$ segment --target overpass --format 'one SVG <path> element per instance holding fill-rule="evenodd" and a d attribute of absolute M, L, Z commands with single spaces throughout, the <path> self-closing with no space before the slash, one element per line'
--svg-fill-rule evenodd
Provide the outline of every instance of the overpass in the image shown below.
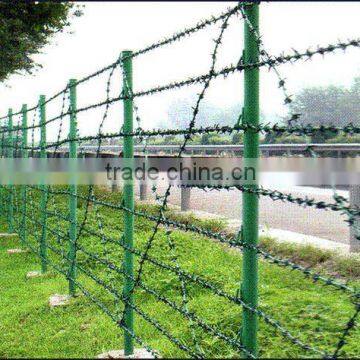
<path fill-rule="evenodd" d="M 340 157 L 360 153 L 360 144 L 358 143 L 351 144 L 347 143 L 329 144 L 301 143 L 303 144 L 260 144 L 260 151 L 263 156 L 280 156 L 285 154 L 290 155 L 295 155 L 312 156 L 312 151 L 318 154 L 331 152 L 332 156 Z M 223 154 L 242 155 L 244 147 L 243 144 L 229 145 L 187 145 L 184 153 L 189 155 L 218 155 Z M 135 145 L 134 149 L 136 153 L 141 154 L 145 152 L 148 154 L 175 154 L 180 150 L 180 145 Z M 101 145 L 101 152 L 121 153 L 123 149 L 123 145 Z M 97 145 L 80 145 L 78 150 L 86 152 L 96 152 L 97 148 Z M 58 150 L 67 149 L 67 147 L 65 146 Z"/>

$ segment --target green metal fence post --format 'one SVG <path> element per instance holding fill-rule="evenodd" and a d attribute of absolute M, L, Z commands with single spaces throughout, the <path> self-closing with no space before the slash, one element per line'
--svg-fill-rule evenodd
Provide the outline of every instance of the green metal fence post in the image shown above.
<path fill-rule="evenodd" d="M 72 181 L 69 187 L 70 192 L 69 207 L 70 217 L 69 242 L 69 257 L 70 261 L 69 272 L 69 294 L 74 297 L 76 290 L 75 280 L 76 276 L 76 255 L 77 219 L 76 215 L 77 205 L 77 185 Z M 69 80 L 70 96 L 70 115 L 69 144 L 69 158 L 72 159 L 76 159 L 77 155 L 77 143 L 76 141 L 77 129 L 76 108 L 77 110 L 76 97 L 76 85 L 77 81 L 74 79 Z M 70 159 L 71 173 L 74 175 L 74 163 Z M 70 180 L 73 181 L 74 177 Z"/>
<path fill-rule="evenodd" d="M 7 147 L 7 157 L 9 158 L 13 158 L 14 153 L 14 149 L 13 147 L 14 143 L 13 138 L 13 112 L 11 108 L 8 111 L 8 138 L 6 143 Z M 14 213 L 14 206 L 13 202 L 14 192 L 14 187 L 10 182 L 9 187 L 9 192 L 8 213 L 8 232 L 13 234 L 14 230 L 14 221 L 13 217 Z"/>
<path fill-rule="evenodd" d="M 46 224 L 47 216 L 46 212 L 47 198 L 47 187 L 42 181 L 40 185 L 41 193 L 41 208 L 42 226 L 42 230 L 40 242 L 40 249 L 41 265 L 42 271 L 44 274 L 47 270 L 47 260 L 46 229 Z M 41 95 L 39 100 L 40 118 L 40 158 L 44 160 L 47 156 L 46 151 L 46 119 L 45 96 Z"/>
<path fill-rule="evenodd" d="M 5 182 L 1 187 L 1 205 L 2 203 L 1 210 L 2 216 L 4 217 L 4 221 L 8 220 L 7 219 L 8 213 L 8 205 L 7 192 L 5 191 L 6 187 Z M 2 148 L 1 149 L 1 157 L 6 159 L 7 155 L 7 134 L 8 126 L 6 122 L 1 128 L 2 132 L 1 143 Z"/>
<path fill-rule="evenodd" d="M 2 147 L 1 155 L 4 159 L 6 156 L 6 144 L 7 138 L 6 134 L 7 130 L 7 126 L 6 122 L 4 126 L 3 124 L 1 128 L 2 129 L 2 133 L 1 142 Z"/>
<path fill-rule="evenodd" d="M 0 216 L 3 217 L 5 213 L 4 208 L 4 201 L 3 197 L 4 197 L 3 185 L 1 183 L 0 185 Z M 4 132 L 5 126 L 2 125 L 0 127 L 2 133 L 1 134 L 0 145 L 1 143 L 1 152 L 0 157 L 3 158 L 4 156 Z M 0 124 L 2 124 L 2 122 L 0 122 Z"/>
<path fill-rule="evenodd" d="M 134 283 L 133 280 L 133 254 L 130 250 L 125 250 L 125 263 L 125 273 L 124 296 L 128 303 L 125 304 L 125 311 L 124 322 L 127 329 L 133 332 L 133 310 L 131 306 L 133 303 L 133 298 L 132 291 Z M 133 213 L 134 209 L 134 195 L 133 180 L 125 181 L 124 188 L 124 206 L 131 211 L 124 211 L 124 240 L 127 247 L 131 249 L 133 245 L 134 217 Z M 124 100 L 124 106 L 123 104 L 124 114 L 124 159 L 133 159 L 134 155 L 134 151 L 133 136 L 125 136 L 133 131 L 133 100 L 130 98 Z M 124 96 L 130 96 L 132 93 L 132 51 L 123 51 L 122 54 L 124 73 L 123 80 L 123 90 Z M 124 332 L 124 344 L 125 356 L 133 354 L 134 347 L 132 335 L 125 331 Z M 133 160 L 127 160 L 127 166 L 133 166 Z"/>
<path fill-rule="evenodd" d="M 28 142 L 27 143 L 28 138 L 27 127 L 27 105 L 23 103 L 22 110 L 22 146 L 21 157 L 25 160 L 28 156 L 27 148 Z M 26 185 L 22 185 L 21 188 L 22 210 L 22 217 L 21 234 L 20 234 L 22 245 L 26 245 L 26 210 L 27 212 L 26 203 L 26 194 L 27 192 Z"/>
<path fill-rule="evenodd" d="M 243 280 L 241 292 L 243 301 L 252 308 L 256 307 L 258 303 L 258 262 L 256 250 L 248 248 L 244 248 L 243 259 Z M 249 68 L 244 71 L 244 121 L 253 125 L 258 125 L 259 121 L 259 68 Z M 249 20 L 250 24 L 245 21 L 244 36 L 244 64 L 258 62 L 259 56 L 259 46 L 254 29 L 258 29 L 259 25 L 259 8 L 258 4 L 249 4 L 244 6 L 244 10 Z M 258 245 L 258 197 L 254 193 L 243 192 L 243 241 L 247 244 L 254 245 Z M 248 351 L 257 356 L 257 315 L 244 307 L 243 312 L 242 337 L 242 342 Z M 259 137 L 258 132 L 249 130 L 244 133 L 244 158 L 253 164 L 257 164 L 257 159 L 259 156 Z M 255 188 L 257 185 L 248 185 Z"/>

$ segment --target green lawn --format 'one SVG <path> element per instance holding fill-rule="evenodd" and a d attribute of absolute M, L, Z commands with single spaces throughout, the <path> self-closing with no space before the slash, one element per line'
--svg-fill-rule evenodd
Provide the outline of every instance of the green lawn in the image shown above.
<path fill-rule="evenodd" d="M 66 279 L 52 270 L 44 277 L 26 280 L 25 275 L 28 271 L 40 269 L 39 259 L 34 253 L 8 255 L 5 250 L 19 245 L 17 238 L 0 238 L 0 357 L 91 357 L 108 350 L 122 348 L 122 330 L 96 305 L 86 296 L 77 296 L 68 307 L 49 309 L 48 299 L 51 294 L 67 292 L 68 285 Z M 260 309 L 278 321 L 300 340 L 322 351 L 333 352 L 345 325 L 354 311 L 354 305 L 350 302 L 348 294 L 320 284 L 315 284 L 301 273 L 260 261 Z M 168 237 L 165 229 L 161 229 L 155 239 L 149 254 L 160 262 L 200 276 L 220 290 L 234 297 L 241 281 L 242 258 L 241 253 L 199 235 L 174 230 Z M 187 307 L 206 323 L 222 332 L 227 337 L 235 339 L 241 326 L 242 308 L 194 282 L 182 282 L 177 275 L 145 261 L 143 283 L 161 297 L 172 301 L 181 307 L 184 290 L 186 288 Z M 207 332 L 149 293 L 139 288 L 135 295 L 135 303 L 141 313 L 156 321 L 166 332 L 193 351 L 208 357 L 238 357 L 239 352 L 224 341 Z M 259 324 L 259 349 L 261 357 L 319 357 L 319 354 L 301 349 L 260 319 Z M 159 352 L 162 357 L 180 357 L 189 356 L 145 319 L 135 314 L 135 333 L 148 345 Z M 85 234 L 79 240 L 79 246 L 86 251 L 106 259 L 120 268 L 123 252 L 120 246 L 105 241 L 96 236 Z M 79 249 L 78 256 L 80 266 L 109 287 L 121 291 L 123 279 L 119 273 L 109 269 Z M 122 305 L 105 289 L 79 270 L 78 282 L 105 305 L 114 316 L 121 315 Z M 116 240 L 120 238 L 122 227 L 122 213 L 102 206 L 99 211 L 103 225 L 103 233 Z M 66 222 L 54 216 L 48 218 L 48 243 L 55 249 L 67 249 L 67 243 L 54 235 L 68 229 Z M 137 217 L 135 241 L 138 250 L 143 250 L 151 233 L 153 223 Z M 343 356 L 360 356 L 360 332 L 356 327 L 350 335 L 343 349 Z M 49 249 L 49 261 L 66 271 L 67 261 Z M 28 241 L 35 247 L 40 226 L 28 223 Z M 49 202 L 49 208 L 66 214 L 67 200 L 59 197 L 55 202 Z M 87 227 L 99 232 L 96 212 L 93 206 L 89 214 Z M 36 199 L 28 210 L 33 218 L 38 217 Z M 111 194 L 97 194 L 108 201 L 119 201 Z M 138 207 L 150 214 L 156 210 L 148 206 Z M 6 231 L 6 224 L 1 223 L 1 232 Z M 83 208 L 83 203 L 79 203 L 79 213 Z"/>

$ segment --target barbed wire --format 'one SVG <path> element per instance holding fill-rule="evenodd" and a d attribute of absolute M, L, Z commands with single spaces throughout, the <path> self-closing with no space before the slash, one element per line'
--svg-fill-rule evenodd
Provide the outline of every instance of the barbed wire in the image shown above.
<path fill-rule="evenodd" d="M 198 328 L 222 341 L 250 358 L 257 358 L 244 345 L 237 335 L 229 335 L 218 326 L 213 325 L 211 321 L 203 319 L 189 307 L 189 284 L 194 284 L 255 314 L 285 339 L 305 351 L 327 358 L 335 359 L 339 357 L 348 337 L 355 327 L 360 307 L 360 291 L 346 282 L 321 274 L 310 268 L 297 264 L 289 259 L 282 259 L 258 245 L 249 244 L 242 239 L 241 228 L 237 236 L 209 230 L 188 222 L 174 220 L 166 214 L 172 185 L 170 183 L 163 195 L 159 195 L 155 185 L 153 190 L 160 205 L 153 208 L 155 215 L 150 212 L 127 208 L 122 200 L 114 203 L 103 200 L 97 195 L 94 185 L 90 185 L 84 195 L 67 190 L 58 190 L 51 186 L 27 186 L 29 208 L 25 212 L 16 186 L 3 186 L 1 191 L 14 200 L 14 224 L 17 231 L 21 234 L 21 227 L 32 223 L 31 240 L 26 241 L 27 246 L 46 263 L 74 283 L 81 292 L 101 309 L 121 328 L 156 357 L 157 353 L 145 344 L 142 339 L 126 326 L 124 319 L 125 312 L 120 310 L 120 302 L 133 311 L 179 349 L 194 358 L 205 358 L 206 354 L 196 333 Z M 360 47 L 360 40 L 352 39 L 305 50 L 272 56 L 264 49 L 260 49 L 261 61 L 244 64 L 241 59 L 236 65 L 231 65 L 215 70 L 221 44 L 231 16 L 240 16 L 255 35 L 260 48 L 264 46 L 259 31 L 253 26 L 243 10 L 243 2 L 217 16 L 203 20 L 196 25 L 150 45 L 116 61 L 77 81 L 77 86 L 108 71 L 104 100 L 77 109 L 65 108 L 68 87 L 44 101 L 46 104 L 63 95 L 60 114 L 35 125 L 35 120 L 39 105 L 26 110 L 34 112 L 33 124 L 25 127 L 19 124 L 10 131 L 5 125 L 1 130 L 2 138 L 2 156 L 31 150 L 31 156 L 39 155 L 34 151 L 52 149 L 53 158 L 70 141 L 83 142 L 97 140 L 95 158 L 100 157 L 104 139 L 137 137 L 142 141 L 155 136 L 180 135 L 184 138 L 178 149 L 177 158 L 182 157 L 192 136 L 198 134 L 216 133 L 223 134 L 244 131 L 267 133 L 302 135 L 313 135 L 320 132 L 343 133 L 349 135 L 360 134 L 360 127 L 350 123 L 342 127 L 334 125 L 319 126 L 291 124 L 300 118 L 301 114 L 291 114 L 287 125 L 269 124 L 254 125 L 244 122 L 229 126 L 216 125 L 204 127 L 196 127 L 200 106 L 213 80 L 250 69 L 267 68 L 274 71 L 285 97 L 285 104 L 290 104 L 292 100 L 286 89 L 285 80 L 278 71 L 278 66 L 311 59 L 316 55 L 324 55 L 354 47 Z M 239 250 L 251 249 L 268 262 L 300 273 L 314 282 L 345 293 L 355 305 L 355 311 L 344 327 L 332 354 L 306 343 L 269 315 L 260 306 L 252 307 L 243 300 L 239 291 L 234 295 L 227 293 L 217 282 L 180 267 L 178 244 L 172 236 L 175 230 L 195 233 L 217 241 Z M 118 96 L 110 97 L 114 70 L 123 68 L 123 62 L 177 41 L 217 23 L 221 24 L 211 56 L 211 64 L 208 73 L 138 91 L 129 91 L 130 87 L 125 71 L 123 74 L 124 89 Z M 186 129 L 160 129 L 142 130 L 138 105 L 133 104 L 138 125 L 136 130 L 128 133 L 121 128 L 117 133 L 103 133 L 110 106 L 117 102 L 156 94 L 196 84 L 202 84 Z M 360 216 L 360 209 L 334 195 L 335 202 L 326 202 L 259 187 L 235 186 L 190 185 L 182 184 L 181 187 L 220 190 L 236 189 L 243 192 L 291 203 L 300 206 L 339 212 L 346 215 L 350 226 L 355 226 L 356 219 Z M 128 246 L 122 234 L 110 237 L 105 229 L 106 219 L 100 213 L 99 207 L 130 213 L 154 224 L 142 248 Z M 137 288 L 159 301 L 182 316 L 187 323 L 191 339 L 188 345 L 180 336 L 173 334 L 154 317 L 135 304 L 130 298 Z M 99 273 L 85 262 L 76 262 L 76 269 L 111 296 L 116 310 L 108 308 L 105 300 L 93 295 L 78 278 L 73 278 L 69 271 L 64 270 L 65 265 L 73 262 L 63 245 L 71 241 L 69 231 L 61 227 L 60 222 L 76 226 L 75 250 L 88 260 L 106 267 Z M 74 115 L 104 106 L 104 111 L 96 135 L 69 137 L 62 139 L 63 119 L 70 114 Z M 147 264 L 175 275 L 181 290 L 171 298 L 145 283 L 145 268 Z M 110 244 L 136 256 L 138 267 L 136 275 L 130 275 L 124 268 L 123 264 L 116 265 L 112 257 Z M 35 144 L 35 130 L 60 120 L 57 137 L 54 142 Z M 79 224 L 68 214 L 61 211 L 60 203 L 65 196 L 75 196 L 81 203 L 79 214 L 82 218 Z M 169 263 L 150 254 L 157 238 L 164 235 L 169 257 Z M 102 247 L 100 252 L 89 251 L 79 240 L 86 236 L 99 238 Z M 118 291 L 115 281 L 118 275 L 134 283 L 127 295 Z M 31 146 L 25 146 L 18 140 L 20 132 L 31 130 Z M 42 245 L 51 251 L 53 257 L 60 257 L 60 266 L 40 250 Z M 316 149 L 309 146 L 306 150 L 312 156 L 317 156 Z M 41 243 L 48 232 L 50 236 L 49 242 Z M 10 219 L 11 213 L 5 208 L 5 216 Z M 175 296 L 180 298 L 180 304 L 173 300 Z M 39 198 L 47 200 L 39 206 Z M 123 231 L 119 224 L 115 231 Z M 24 114 L 19 111 L 12 116 Z M 5 115 L 0 121 L 9 118 Z M 15 133 L 15 141 L 11 133 Z M 39 220 L 35 214 L 40 214 Z"/>
<path fill-rule="evenodd" d="M 307 351 L 309 351 L 323 355 L 327 354 L 304 343 L 283 327 L 278 321 L 271 318 L 259 308 L 253 308 L 246 304 L 237 296 L 233 296 L 222 291 L 218 286 L 199 276 L 186 272 L 176 265 L 168 265 L 148 255 L 146 260 L 159 267 L 172 272 L 178 276 L 192 282 L 211 290 L 216 294 L 227 299 L 232 302 L 244 306 L 261 317 L 267 324 L 271 325 L 287 339 L 296 345 Z M 104 241 L 120 245 L 125 249 L 140 257 L 144 253 L 136 248 L 131 248 L 122 240 L 111 238 L 105 235 L 103 231 L 99 233 L 87 228 L 82 229 L 89 235 L 98 237 Z M 90 256 L 94 258 L 98 261 L 106 265 L 120 274 L 124 274 L 124 270 L 116 266 L 107 259 L 100 258 L 97 254 L 90 253 L 82 246 L 78 244 L 78 250 L 85 252 Z M 179 310 L 183 315 L 193 317 L 194 314 L 183 310 Z M 146 291 L 150 291 L 151 294 L 159 297 L 159 294 L 147 287 L 146 286 Z M 66 216 L 60 215 L 61 219 L 71 222 L 71 218 Z M 50 216 L 55 216 L 56 213 L 47 211 Z M 97 202 L 98 204 L 110 206 L 110 204 L 99 202 Z M 145 285 L 143 283 L 139 282 L 139 285 L 142 289 Z M 65 239 L 67 239 L 67 235 L 63 233 L 61 236 Z M 64 192 L 55 192 L 56 195 L 64 194 Z M 58 232 L 51 231 L 57 236 L 59 236 Z M 117 204 L 113 204 L 112 208 L 117 208 Z M 218 335 L 223 338 L 221 331 Z M 202 321 L 200 326 L 205 326 Z M 41 225 L 41 222 L 34 220 L 39 224 Z M 165 297 L 161 297 L 163 302 Z M 196 316 L 194 319 L 200 320 Z M 174 226 L 174 222 L 170 225 Z"/>
<path fill-rule="evenodd" d="M 56 93 L 52 96 L 45 100 L 44 105 L 45 105 L 56 99 L 62 95 L 68 90 L 68 86 L 65 87 L 65 88 L 60 91 Z M 38 105 L 38 104 L 35 105 L 27 109 L 25 113 L 28 113 L 33 111 L 37 109 Z M 13 116 L 19 115 L 23 114 L 23 111 L 21 109 L 20 111 L 13 113 Z M 0 120 L 2 120 L 7 119 L 8 115 L 5 115 L 1 117 L 0 116 Z"/>
<path fill-rule="evenodd" d="M 128 58 L 134 58 L 164 46 L 180 40 L 185 37 L 196 33 L 201 30 L 206 28 L 211 25 L 215 24 L 225 18 L 230 14 L 236 13 L 240 9 L 240 5 L 236 5 L 235 7 L 229 8 L 224 12 L 217 16 L 211 16 L 210 18 L 199 21 L 196 25 L 187 28 L 182 31 L 178 32 L 167 38 L 158 41 L 142 49 L 136 51 Z M 101 68 L 90 74 L 83 77 L 76 81 L 76 85 L 79 85 L 92 79 L 93 78 L 98 76 L 109 70 L 111 70 L 116 67 L 121 63 L 119 58 L 112 63 Z M 46 104 L 54 100 L 60 96 L 68 90 L 68 84 L 66 87 L 53 95 L 46 100 L 45 103 Z M 37 108 L 37 103 L 35 106 L 28 108 L 27 112 L 31 112 Z M 8 115 L 3 115 L 5 116 L 0 117 L 0 120 L 6 119 Z M 14 115 L 19 115 L 23 112 L 20 111 L 13 114 Z"/>
<path fill-rule="evenodd" d="M 199 111 L 199 107 L 201 102 L 204 98 L 206 91 L 209 87 L 212 78 L 211 76 L 214 72 L 219 47 L 221 44 L 224 33 L 228 25 L 229 20 L 233 14 L 228 14 L 225 18 L 223 22 L 217 39 L 215 39 L 215 43 L 213 51 L 211 55 L 212 60 L 209 72 L 210 77 L 208 79 L 205 83 L 201 91 L 198 96 L 195 106 L 193 110 L 192 118 L 187 129 L 191 130 L 195 126 L 195 122 Z M 155 225 L 152 233 L 147 242 L 143 257 L 139 261 L 138 273 L 135 280 L 134 285 L 130 291 L 132 293 L 141 279 L 141 277 L 146 257 L 151 248 L 156 235 L 159 229 L 160 224 L 167 206 L 168 198 L 170 194 L 171 185 L 169 185 L 164 194 L 162 204 L 159 210 L 159 214 Z M 187 142 L 190 140 L 190 136 L 185 134 L 183 143 L 180 148 L 178 153 L 178 157 L 182 157 L 181 156 L 186 147 Z"/>
<path fill-rule="evenodd" d="M 294 49 L 292 54 L 285 54 L 255 63 L 231 65 L 218 71 L 213 71 L 211 73 L 191 77 L 185 80 L 170 83 L 162 86 L 158 86 L 147 90 L 144 90 L 133 93 L 132 98 L 152 95 L 157 94 L 162 92 L 200 83 L 203 83 L 210 79 L 214 79 L 221 76 L 225 77 L 236 72 L 240 72 L 246 69 L 251 69 L 260 68 L 266 66 L 270 68 L 287 63 L 293 63 L 303 59 L 309 60 L 316 55 L 323 55 L 331 53 L 337 50 L 345 50 L 350 47 L 360 47 L 360 39 L 351 39 L 346 41 L 339 41 L 333 44 L 329 44 L 325 46 L 318 46 L 314 51 L 310 48 L 302 52 L 295 50 Z M 76 113 L 78 113 L 109 104 L 129 98 L 124 96 L 117 96 L 82 108 L 77 109 Z M 47 124 L 59 119 L 61 115 L 59 115 L 51 119 L 47 120 L 46 125 Z M 298 118 L 300 114 L 293 114 L 292 118 L 288 120 L 291 121 Z M 112 65 L 114 66 L 118 65 L 118 61 Z M 5 120 L 6 116 L 0 118 Z M 35 109 L 34 107 L 28 111 Z M 26 129 L 30 129 L 28 126 Z"/>
<path fill-rule="evenodd" d="M 253 26 L 246 13 L 244 9 L 244 5 L 240 3 L 241 5 L 240 10 L 243 18 L 249 28 L 251 33 L 255 35 L 258 45 L 259 49 L 260 57 L 266 61 L 271 61 L 272 57 L 265 48 L 260 34 L 258 29 Z M 284 97 L 284 104 L 289 106 L 292 102 L 292 99 L 286 87 L 286 80 L 281 74 L 277 68 L 272 64 L 269 67 L 275 74 L 278 80 L 278 87 L 282 90 Z"/>
<path fill-rule="evenodd" d="M 360 127 L 350 123 L 344 126 L 326 125 L 315 126 L 310 124 L 304 125 L 293 125 L 289 127 L 285 125 L 269 124 L 270 123 L 255 125 L 245 122 L 234 126 L 222 125 L 217 124 L 213 125 L 189 129 L 159 129 L 145 130 L 138 128 L 134 131 L 126 134 L 122 131 L 110 133 L 101 133 L 96 135 L 78 136 L 74 140 L 81 142 L 103 139 L 123 138 L 125 136 L 141 138 L 147 138 L 159 136 L 163 137 L 167 136 L 186 135 L 190 136 L 192 135 L 213 133 L 226 134 L 249 131 L 255 131 L 260 133 L 289 134 L 297 136 L 312 135 L 319 133 L 331 133 L 335 135 L 342 133 L 349 136 L 360 134 Z M 62 145 L 70 143 L 68 139 L 63 139 L 48 143 L 43 148 L 48 149 L 55 148 L 60 149 Z M 40 145 L 37 145 L 33 142 L 31 146 L 26 146 L 22 149 L 29 150 L 40 150 Z M 3 142 L 2 149 L 14 148 L 14 146 Z M 41 127 L 36 125 L 25 128 L 35 129 Z M 312 144 L 308 146 L 316 147 L 318 144 Z M 69 113 L 67 112 L 58 118 L 60 118 Z M 1 134 L 5 134 L 4 130 Z"/>

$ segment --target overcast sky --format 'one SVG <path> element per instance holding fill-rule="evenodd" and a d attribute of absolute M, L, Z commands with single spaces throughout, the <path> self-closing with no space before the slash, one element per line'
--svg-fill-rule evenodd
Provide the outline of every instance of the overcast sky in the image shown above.
<path fill-rule="evenodd" d="M 5 86 L 0 85 L 1 113 L 5 113 L 10 105 L 17 111 L 25 101 L 30 105 L 36 103 L 40 93 L 49 96 L 64 87 L 69 78 L 80 78 L 114 61 L 121 50 L 129 49 L 136 50 L 210 16 L 219 13 L 236 2 L 103 2 L 85 3 L 84 15 L 73 20 L 71 28 L 73 34 L 58 34 L 35 60 L 44 66 L 33 76 L 12 76 Z M 360 37 L 360 3 L 354 2 L 286 2 L 273 3 L 261 3 L 260 10 L 260 21 L 264 44 L 267 50 L 273 55 L 293 49 L 304 50 L 309 46 L 324 45 L 341 40 Z M 134 91 L 207 72 L 210 62 L 210 54 L 214 45 L 212 41 L 220 31 L 217 24 L 191 37 L 134 60 Z M 353 78 L 360 74 L 360 49 L 349 49 L 345 54 L 341 52 L 324 57 L 318 56 L 312 61 L 278 67 L 286 79 L 289 92 L 294 95 L 302 88 L 308 86 L 335 84 L 349 86 Z M 168 105 L 177 99 L 194 96 L 200 87 L 192 87 L 185 90 L 139 99 L 137 103 L 145 128 L 153 127 L 160 121 L 166 121 Z M 236 74 L 225 81 L 215 81 L 208 94 L 207 102 L 226 108 L 242 102 L 242 77 Z M 234 16 L 226 33 L 219 54 L 218 68 L 237 62 L 241 54 L 243 42 L 243 22 Z M 283 97 L 277 86 L 276 77 L 265 69 L 261 74 L 261 111 L 270 116 L 284 114 Z M 103 100 L 105 95 L 106 77 L 102 77 L 78 88 L 79 106 Z M 98 126 L 102 112 L 81 115 L 81 133 L 91 133 Z M 121 107 L 119 103 L 110 112 L 105 129 L 117 129 L 122 120 Z M 117 72 L 114 76 L 113 95 L 119 94 L 121 76 Z M 48 110 L 54 114 L 60 111 L 59 104 Z"/>

